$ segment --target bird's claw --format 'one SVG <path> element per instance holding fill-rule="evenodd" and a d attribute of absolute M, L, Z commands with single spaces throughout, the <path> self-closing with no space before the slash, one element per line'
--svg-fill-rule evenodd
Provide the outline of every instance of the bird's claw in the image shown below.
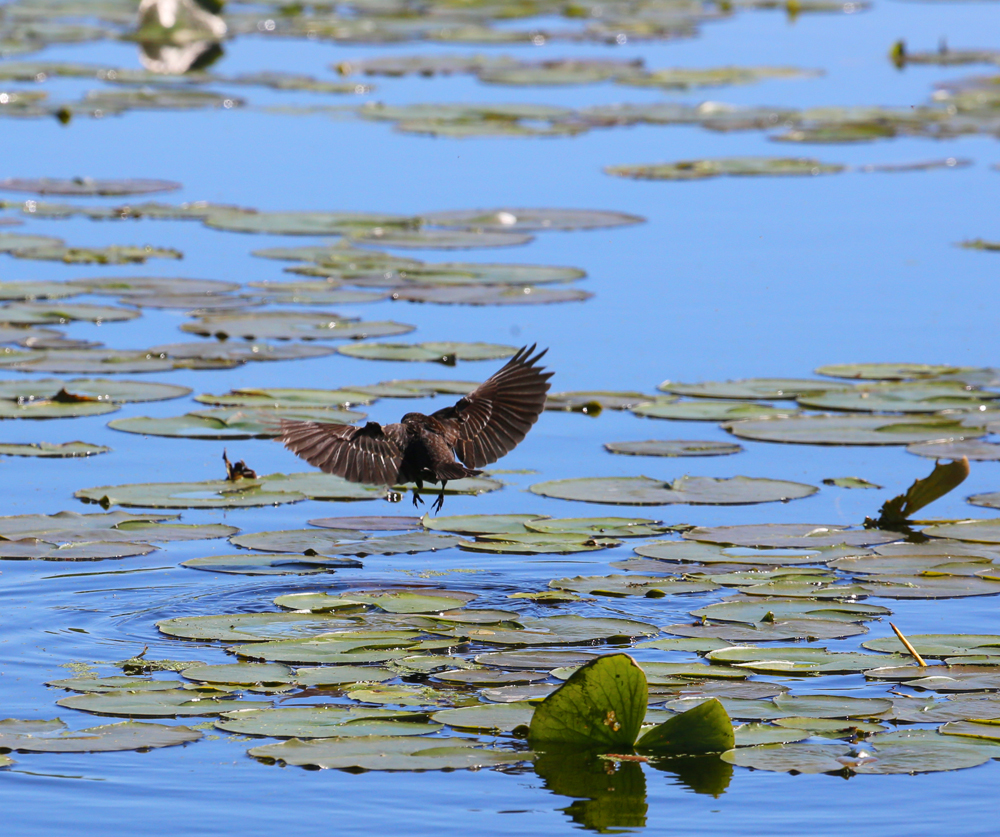
<path fill-rule="evenodd" d="M 431 508 L 435 514 L 440 512 L 443 508 L 444 496 L 443 490 L 439 495 L 436 501 L 432 504 Z"/>
<path fill-rule="evenodd" d="M 414 492 L 413 499 L 413 504 L 416 508 L 419 505 L 424 504 L 424 501 L 418 492 Z"/>

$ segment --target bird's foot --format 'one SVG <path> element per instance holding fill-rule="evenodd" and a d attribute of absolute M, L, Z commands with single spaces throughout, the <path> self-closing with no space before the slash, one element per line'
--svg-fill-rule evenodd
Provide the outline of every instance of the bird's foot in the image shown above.
<path fill-rule="evenodd" d="M 443 486 L 442 489 L 436 501 L 432 504 L 431 508 L 435 514 L 439 513 L 442 509 L 445 495 Z"/>
<path fill-rule="evenodd" d="M 413 504 L 416 508 L 419 505 L 424 504 L 424 501 L 418 492 L 414 490 L 413 499 Z"/>

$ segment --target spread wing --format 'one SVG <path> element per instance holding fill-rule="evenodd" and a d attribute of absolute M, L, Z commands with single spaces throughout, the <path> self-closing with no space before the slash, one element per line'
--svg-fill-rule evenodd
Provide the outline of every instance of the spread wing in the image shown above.
<path fill-rule="evenodd" d="M 553 374 L 536 365 L 547 350 L 531 356 L 535 349 L 533 345 L 521 349 L 507 364 L 470 394 L 452 406 L 434 413 L 433 417 L 449 424 L 457 430 L 458 439 L 454 447 L 459 459 L 470 468 L 479 468 L 497 461 L 522 441 L 543 410 L 549 385 L 548 380 Z"/>
<path fill-rule="evenodd" d="M 334 474 L 350 481 L 378 485 L 392 485 L 396 483 L 403 457 L 403 427 L 398 424 L 382 426 L 372 421 L 360 427 L 308 421 L 280 419 L 280 438 L 287 448 L 324 472 Z"/>

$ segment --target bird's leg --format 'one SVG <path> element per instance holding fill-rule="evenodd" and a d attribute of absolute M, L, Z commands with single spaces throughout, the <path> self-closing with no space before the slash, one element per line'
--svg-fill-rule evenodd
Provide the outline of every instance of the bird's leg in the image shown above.
<path fill-rule="evenodd" d="M 443 507 L 443 505 L 445 494 L 445 488 L 448 480 L 441 480 L 441 490 L 439 496 L 432 506 L 432 510 L 436 513 L 440 512 Z"/>
<path fill-rule="evenodd" d="M 423 489 L 423 485 L 422 481 L 418 479 L 419 480 L 415 480 L 416 488 L 414 491 L 413 504 L 416 508 L 420 504 L 424 503 L 423 499 L 420 497 L 420 493 Z"/>

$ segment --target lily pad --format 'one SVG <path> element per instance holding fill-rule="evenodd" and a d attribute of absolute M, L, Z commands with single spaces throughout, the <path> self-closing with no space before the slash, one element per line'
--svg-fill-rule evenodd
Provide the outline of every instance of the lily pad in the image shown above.
<path fill-rule="evenodd" d="M 717 588 L 716 584 L 678 579 L 674 577 L 656 577 L 632 575 L 610 575 L 556 579 L 550 582 L 551 587 L 568 590 L 589 595 L 614 597 L 643 596 L 649 598 L 660 598 L 673 595 L 708 592 Z"/>
<path fill-rule="evenodd" d="M 293 680 L 291 669 L 275 664 L 238 663 L 234 664 L 210 665 L 198 665 L 182 670 L 182 677 L 204 683 L 249 686 L 257 684 L 266 684 L 287 683 Z"/>
<path fill-rule="evenodd" d="M 245 613 L 179 617 L 158 621 L 155 626 L 161 633 L 178 638 L 205 640 L 216 640 L 232 642 L 257 640 L 262 641 L 273 641 L 312 636 L 337 630 L 348 630 L 356 625 L 355 621 L 334 614 L 282 612 Z"/>
<path fill-rule="evenodd" d="M 682 537 L 695 541 L 739 547 L 797 549 L 818 549 L 837 546 L 864 547 L 899 540 L 898 534 L 874 530 L 852 529 L 845 526 L 833 524 L 752 524 L 739 526 L 697 527 L 684 533 Z"/>
<path fill-rule="evenodd" d="M 61 458 L 84 457 L 110 452 L 110 448 L 105 446 L 76 441 L 56 444 L 43 442 L 39 443 L 0 443 L 0 455 L 36 457 L 43 458 Z"/>
<path fill-rule="evenodd" d="M 281 607 L 302 611 L 322 612 L 362 604 L 372 605 L 387 613 L 435 613 L 461 607 L 476 598 L 478 594 L 430 588 L 386 588 L 370 590 L 351 590 L 339 595 L 324 593 L 299 593 L 280 596 L 273 602 Z"/>
<path fill-rule="evenodd" d="M 635 744 L 637 750 L 657 755 L 697 755 L 707 753 L 721 753 L 734 747 L 734 731 L 729 717 L 722 703 L 716 699 L 708 699 L 646 732 Z"/>
<path fill-rule="evenodd" d="M 33 538 L 26 538 L 20 540 L 0 541 L 0 558 L 5 559 L 60 561 L 70 561 L 116 559 L 144 555 L 156 551 L 157 547 L 142 543 L 114 542 L 91 542 L 56 545 Z"/>
<path fill-rule="evenodd" d="M 828 382 L 812 379 L 753 378 L 744 380 L 703 382 L 692 384 L 669 381 L 664 381 L 657 388 L 663 391 L 679 395 L 705 398 L 758 400 L 763 399 L 793 399 L 805 394 L 830 389 L 832 385 Z"/>
<path fill-rule="evenodd" d="M 414 226 L 416 221 L 405 216 L 364 213 L 336 212 L 265 212 L 254 210 L 231 209 L 211 212 L 203 223 L 210 228 L 235 232 L 280 235 L 345 235 L 361 231 L 370 231 L 374 229 L 393 229 Z"/>
<path fill-rule="evenodd" d="M 949 417 L 898 417 L 843 414 L 769 418 L 727 423 L 724 428 L 738 437 L 760 441 L 802 444 L 833 445 L 907 445 L 917 442 L 973 438 L 984 435 L 983 431 L 967 427 Z"/>
<path fill-rule="evenodd" d="M 70 753 L 142 750 L 172 746 L 195 741 L 202 737 L 202 733 L 185 726 L 144 723 L 129 721 L 73 731 L 66 729 L 65 724 L 59 719 L 49 721 L 6 719 L 0 722 L 0 750 L 34 753 Z"/>
<path fill-rule="evenodd" d="M 682 477 L 667 483 L 645 477 L 614 477 L 571 479 L 540 483 L 530 487 L 531 493 L 568 500 L 609 504 L 638 505 L 690 504 L 695 505 L 736 505 L 790 500 L 810 496 L 818 491 L 815 487 L 800 483 L 738 476 L 726 479 L 703 477 Z"/>
<path fill-rule="evenodd" d="M 695 180 L 725 175 L 734 176 L 811 176 L 841 172 L 845 169 L 844 165 L 823 163 L 812 158 L 763 157 L 724 157 L 722 158 L 693 160 L 670 163 L 606 167 L 605 172 L 614 176 L 653 180 Z"/>
<path fill-rule="evenodd" d="M 725 421 L 755 419 L 770 417 L 789 417 L 797 414 L 799 410 L 776 408 L 770 405 L 750 404 L 739 401 L 714 400 L 678 401 L 675 396 L 665 396 L 632 407 L 631 412 L 642 417 L 691 421 Z"/>
<path fill-rule="evenodd" d="M 459 249 L 492 248 L 524 245 L 533 241 L 534 237 L 530 234 L 504 231 L 497 232 L 474 229 L 455 229 L 451 230 L 420 228 L 410 230 L 386 227 L 374 229 L 365 233 L 355 233 L 351 238 L 353 244 L 382 247 L 410 249 Z"/>
<path fill-rule="evenodd" d="M 432 342 L 413 344 L 360 343 L 340 347 L 337 352 L 352 357 L 373 360 L 437 362 L 446 365 L 454 365 L 457 360 L 487 360 L 502 359 L 513 356 L 516 352 L 515 347 L 483 343 Z"/>
<path fill-rule="evenodd" d="M 588 535 L 606 537 L 643 537 L 660 534 L 669 529 L 655 520 L 640 518 L 597 517 L 593 518 L 538 518 L 526 521 L 523 526 L 531 532 Z"/>
<path fill-rule="evenodd" d="M 934 459 L 956 460 L 965 457 L 971 461 L 1000 461 L 1000 444 L 974 439 L 972 440 L 946 440 L 912 444 L 906 447 L 907 452 Z"/>
<path fill-rule="evenodd" d="M 215 725 L 219 729 L 243 735 L 257 735 L 282 738 L 305 739 L 348 738 L 362 736 L 389 735 L 405 736 L 429 734 L 443 729 L 442 724 L 414 719 L 416 715 L 377 709 L 337 706 L 290 706 L 284 707 L 227 712 Z"/>
<path fill-rule="evenodd" d="M 951 523 L 938 524 L 926 527 L 923 531 L 928 537 L 937 538 L 948 538 L 976 543 L 993 544 L 1000 544 L 1000 520 L 996 519 L 986 520 L 968 520 Z M 990 499 L 991 495 L 979 495 Z"/>
<path fill-rule="evenodd" d="M 104 322 L 117 322 L 135 319 L 140 316 L 139 312 L 123 308 L 80 303 L 62 303 L 54 302 L 23 302 L 0 305 L 0 321 L 11 324 L 62 324 L 75 321 Z"/>
<path fill-rule="evenodd" d="M 306 498 L 305 494 L 293 492 L 269 490 L 267 485 L 258 480 L 242 480 L 235 482 L 224 480 L 210 480 L 205 482 L 144 484 L 113 486 L 102 486 L 79 490 L 73 495 L 85 502 L 97 503 L 106 508 L 116 505 L 145 508 L 227 508 L 256 507 L 297 502 Z"/>
<path fill-rule="evenodd" d="M 886 380 L 899 381 L 911 379 L 924 379 L 956 374 L 964 371 L 969 368 L 939 364 L 895 363 L 855 363 L 853 364 L 834 364 L 822 366 L 815 370 L 817 374 L 832 377 L 871 380 Z"/>
<path fill-rule="evenodd" d="M 400 335 L 412 332 L 415 327 L 390 321 L 365 323 L 343 318 L 331 313 L 275 311 L 265 311 L 256 313 L 210 314 L 201 317 L 193 323 L 186 323 L 180 326 L 182 331 L 225 340 L 238 337 L 249 340 L 273 339 L 286 340 L 300 339 L 307 340 L 359 339 Z"/>
<path fill-rule="evenodd" d="M 611 654 L 599 658 L 578 669 L 559 689 L 551 694 L 536 709 L 529 726 L 529 741 L 533 748 L 568 748 L 585 749 L 630 748 L 638 735 L 646 710 L 646 677 L 632 658 L 624 654 Z"/>
<path fill-rule="evenodd" d="M 610 452 L 616 454 L 675 457 L 684 456 L 708 456 L 727 455 L 742 452 L 743 446 L 733 443 L 709 441 L 674 440 L 650 440 L 646 441 L 613 442 L 603 445 Z"/>
<path fill-rule="evenodd" d="M 259 406 L 245 408 L 227 408 L 202 410 L 179 416 L 160 418 L 138 416 L 111 421 L 108 425 L 111 429 L 131 433 L 154 436 L 217 440 L 230 439 L 272 438 L 281 434 L 277 421 L 282 418 L 325 421 L 334 424 L 346 424 L 363 419 L 365 414 L 347 410 L 301 407 L 283 407 L 273 408 Z"/>
<path fill-rule="evenodd" d="M 58 700 L 56 705 L 101 715 L 133 717 L 174 717 L 218 715 L 225 711 L 237 708 L 241 704 L 234 700 L 183 689 L 157 691 L 121 691 L 72 695 Z"/>
<path fill-rule="evenodd" d="M 644 222 L 645 218 L 620 212 L 558 208 L 552 209 L 524 208 L 503 208 L 484 210 L 461 210 L 423 214 L 420 219 L 426 224 L 437 227 L 491 231 L 524 230 L 532 231 L 598 229 L 631 225 Z"/>
<path fill-rule="evenodd" d="M 527 532 L 522 534 L 492 534 L 479 536 L 475 541 L 458 541 L 458 547 L 466 551 L 517 554 L 566 554 L 595 551 L 619 546 L 621 542 L 617 539 L 598 537 L 584 534 Z"/>
<path fill-rule="evenodd" d="M 485 733 L 509 732 L 517 727 L 530 725 L 535 709 L 535 704 L 526 702 L 509 702 L 511 703 L 486 704 L 442 710 L 431 715 L 433 721 L 459 729 Z"/>
<path fill-rule="evenodd" d="M 392 292 L 392 300 L 422 303 L 478 305 L 531 305 L 583 301 L 590 298 L 594 295 L 584 290 L 562 288 L 552 289 L 527 286 L 502 285 L 504 286 L 398 288 Z"/>
<path fill-rule="evenodd" d="M 934 413 L 943 410 L 971 411 L 987 407 L 992 399 L 997 398 L 1000 394 L 972 389 L 958 381 L 907 381 L 903 382 L 882 382 L 806 394 L 798 397 L 798 404 L 812 409 L 868 412 Z"/>
<path fill-rule="evenodd" d="M 464 515 L 433 517 L 425 516 L 421 521 L 425 528 L 470 535 L 525 533 L 529 530 L 523 525 L 527 522 L 544 519 L 543 516 L 528 514 L 489 514 L 485 515 Z"/>
<path fill-rule="evenodd" d="M 174 248 L 158 248 L 148 245 L 113 245 L 105 247 L 71 247 L 63 245 L 49 245 L 47 246 L 25 247 L 10 252 L 15 258 L 48 261 L 56 261 L 68 264 L 95 264 L 108 265 L 141 264 L 152 258 L 173 259 L 182 259 L 184 254 Z M 129 312 L 134 316 L 138 316 L 137 312 Z"/>
<path fill-rule="evenodd" d="M 303 741 L 294 738 L 288 741 L 251 748 L 248 752 L 252 757 L 268 762 L 307 767 L 374 770 L 446 770 L 469 769 L 516 764 L 530 759 L 531 754 L 484 747 L 469 739 L 451 738 L 436 738 L 430 739 L 388 736 L 371 736 L 355 739 L 320 739 Z"/>
<path fill-rule="evenodd" d="M 8 178 L 0 181 L 0 190 L 46 194 L 82 196 L 113 196 L 147 194 L 181 189 L 181 184 L 173 181 L 135 178 L 114 180 L 82 177 L 60 179 L 56 178 Z"/>
<path fill-rule="evenodd" d="M 233 555 L 212 556 L 190 559 L 181 563 L 183 567 L 206 571 L 247 575 L 302 575 L 334 572 L 338 568 L 362 566 L 360 562 L 346 557 L 306 557 L 289 554 L 260 554 L 241 553 Z"/>
<path fill-rule="evenodd" d="M 878 655 L 840 652 L 831 652 L 823 648 L 803 647 L 770 647 L 737 646 L 710 651 L 706 656 L 709 661 L 744 668 L 756 673 L 769 674 L 823 674 L 832 673 L 841 674 L 861 672 L 881 663 L 884 659 Z M 896 659 L 901 663 L 905 661 L 905 657 L 900 655 Z"/>
<path fill-rule="evenodd" d="M 667 633 L 683 637 L 713 639 L 735 642 L 755 643 L 765 641 L 785 641 L 802 640 L 813 641 L 844 638 L 859 635 L 867 632 L 867 628 L 860 624 L 835 620 L 811 619 L 789 619 L 772 622 L 762 622 L 754 625 L 720 623 L 712 625 L 686 625 L 680 624 L 668 625 L 662 629 Z"/>
<path fill-rule="evenodd" d="M 494 628 L 466 628 L 457 633 L 476 641 L 492 645 L 520 646 L 573 645 L 615 642 L 642 636 L 652 636 L 659 633 L 659 629 L 651 624 L 630 620 L 611 618 L 581 617 L 574 614 L 538 618 L 525 618 L 521 620 L 522 628 L 518 630 Z"/>

